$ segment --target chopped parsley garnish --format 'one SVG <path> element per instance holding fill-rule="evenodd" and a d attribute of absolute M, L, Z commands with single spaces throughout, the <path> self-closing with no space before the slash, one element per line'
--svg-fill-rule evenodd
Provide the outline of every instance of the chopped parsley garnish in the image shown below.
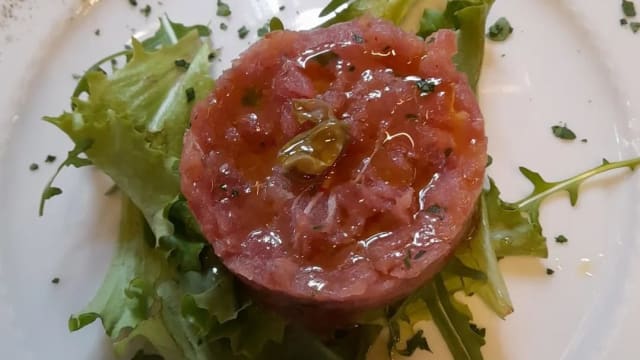
<path fill-rule="evenodd" d="M 94 33 L 96 36 L 100 36 L 101 32 L 101 31 L 100 29 L 96 29 L 94 32 Z"/>
<path fill-rule="evenodd" d="M 628 25 L 630 25 L 630 29 L 631 29 L 633 33 L 638 33 L 636 32 L 640 31 L 640 22 L 632 22 Z"/>
<path fill-rule="evenodd" d="M 250 31 L 245 27 L 247 26 L 243 26 L 239 29 L 238 30 L 238 35 L 240 39 L 243 39 L 248 35 Z"/>
<path fill-rule="evenodd" d="M 174 63 L 176 67 L 184 68 L 186 70 L 189 68 L 190 64 L 190 63 L 183 59 L 177 59 L 179 60 L 175 60 Z"/>
<path fill-rule="evenodd" d="M 39 165 L 35 163 L 33 163 L 29 166 L 29 170 L 34 171 L 38 170 L 39 169 Z"/>
<path fill-rule="evenodd" d="M 442 213 L 442 207 L 437 204 L 433 204 L 426 209 L 427 212 L 432 214 L 436 214 L 438 215 Z"/>
<path fill-rule="evenodd" d="M 282 4 L 279 8 L 279 11 L 284 11 L 285 10 L 285 6 L 283 5 Z"/>
<path fill-rule="evenodd" d="M 209 61 L 213 61 L 218 55 L 215 51 L 213 51 L 209 53 L 208 58 Z"/>
<path fill-rule="evenodd" d="M 187 97 L 187 102 L 192 102 L 195 98 L 195 91 L 193 87 L 192 87 L 185 89 L 186 99 Z"/>
<path fill-rule="evenodd" d="M 566 124 L 561 125 L 563 126 L 557 125 L 555 125 L 551 127 L 553 135 L 557 137 L 558 138 L 565 140 L 574 140 L 576 139 L 576 135 L 573 131 L 568 128 Z"/>
<path fill-rule="evenodd" d="M 622 0 L 622 10 L 625 16 L 630 17 L 632 17 L 636 16 L 636 11 L 634 1 Z"/>
<path fill-rule="evenodd" d="M 140 11 L 145 17 L 149 17 L 151 13 L 152 9 L 150 5 L 148 3 L 145 7 L 140 10 Z"/>
<path fill-rule="evenodd" d="M 406 349 L 398 351 L 399 355 L 404 356 L 409 356 L 413 355 L 416 350 L 419 349 L 429 351 L 431 351 L 428 344 L 426 338 L 422 335 L 424 334 L 423 330 L 418 330 L 411 338 L 406 341 Z"/>
<path fill-rule="evenodd" d="M 58 277 L 54 277 L 51 281 L 52 284 L 59 284 L 60 280 L 60 278 Z"/>
<path fill-rule="evenodd" d="M 355 33 L 353 34 L 352 35 L 352 39 L 355 43 L 360 44 L 364 43 L 364 38 L 360 35 Z"/>
<path fill-rule="evenodd" d="M 56 156 L 52 155 L 47 155 L 47 156 L 45 160 L 46 163 L 50 163 L 54 162 L 57 158 Z"/>
<path fill-rule="evenodd" d="M 566 236 L 563 235 L 559 235 L 555 237 L 556 244 L 557 243 L 563 244 L 568 242 L 568 240 Z"/>
<path fill-rule="evenodd" d="M 235 198 L 239 196 L 240 193 L 239 192 L 237 189 L 233 189 L 230 194 L 231 198 Z"/>
<path fill-rule="evenodd" d="M 259 102 L 261 97 L 261 93 L 255 89 L 252 88 L 247 90 L 241 99 L 241 103 L 245 106 L 252 107 L 256 106 Z"/>
<path fill-rule="evenodd" d="M 269 33 L 269 25 L 268 23 L 264 25 L 257 30 L 257 35 L 260 37 L 262 37 L 268 33 Z"/>
<path fill-rule="evenodd" d="M 489 167 L 493 162 L 493 159 L 491 155 L 487 155 L 487 162 L 485 167 Z"/>
<path fill-rule="evenodd" d="M 228 29 L 228 25 L 225 23 L 220 23 L 220 29 L 222 30 L 226 30 Z"/>
<path fill-rule="evenodd" d="M 231 15 L 231 10 L 228 4 L 220 0 L 218 0 L 217 3 L 217 8 L 216 15 L 219 16 L 223 17 L 227 17 Z"/>
<path fill-rule="evenodd" d="M 441 84 L 441 80 L 436 78 L 429 78 L 425 79 L 417 80 L 416 85 L 422 94 L 420 95 L 426 95 L 434 91 L 437 85 Z"/>
<path fill-rule="evenodd" d="M 453 150 L 452 148 L 446 148 L 444 151 L 444 153 L 445 157 L 449 157 L 452 154 Z"/>
<path fill-rule="evenodd" d="M 129 0 L 129 4 L 133 6 L 137 6 L 138 4 L 137 0 Z"/>
<path fill-rule="evenodd" d="M 416 255 L 412 258 L 415 260 L 417 260 L 424 256 L 426 253 L 426 251 L 425 250 L 421 250 L 416 253 Z"/>
<path fill-rule="evenodd" d="M 228 185 L 226 184 L 222 184 L 218 187 L 223 191 L 227 191 L 228 189 Z"/>
<path fill-rule="evenodd" d="M 621 18 L 620 21 L 620 25 L 623 26 L 628 24 L 628 23 L 627 19 L 623 18 Z"/>
<path fill-rule="evenodd" d="M 500 17 L 489 29 L 487 36 L 490 39 L 494 41 L 503 41 L 507 39 L 512 33 L 513 29 L 511 25 L 508 20 L 504 17 Z"/>
<path fill-rule="evenodd" d="M 406 255 L 405 256 L 403 260 L 405 268 L 408 269 L 410 269 L 412 265 L 411 264 L 411 260 L 412 254 L 410 249 L 407 249 Z"/>
<path fill-rule="evenodd" d="M 552 275 L 556 272 L 553 269 L 549 268 L 546 269 L 546 274 L 548 275 Z"/>

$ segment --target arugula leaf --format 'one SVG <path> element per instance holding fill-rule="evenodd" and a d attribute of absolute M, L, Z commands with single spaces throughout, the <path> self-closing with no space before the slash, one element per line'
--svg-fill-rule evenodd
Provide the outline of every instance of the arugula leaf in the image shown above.
<path fill-rule="evenodd" d="M 427 341 L 423 335 L 423 330 L 418 330 L 410 339 L 406 341 L 406 346 L 405 350 L 399 351 L 399 354 L 403 356 L 409 356 L 413 355 L 416 350 L 420 349 L 424 350 L 431 351 L 427 342 Z"/>
<path fill-rule="evenodd" d="M 53 197 L 63 193 L 62 189 L 52 186 L 52 184 L 64 167 L 73 166 L 77 168 L 92 165 L 92 162 L 88 159 L 79 156 L 88 149 L 93 143 L 89 140 L 83 140 L 77 142 L 72 150 L 68 152 L 67 157 L 59 166 L 54 174 L 45 187 L 42 194 L 39 207 L 39 216 L 43 216 L 45 202 Z"/>
<path fill-rule="evenodd" d="M 434 322 L 443 336 L 455 360 L 479 360 L 483 359 L 480 348 L 485 344 L 485 340 L 480 334 L 473 330 L 468 308 L 462 304 L 458 303 L 448 291 L 444 284 L 442 277 L 438 274 L 432 282 L 423 289 L 423 295 Z"/>
<path fill-rule="evenodd" d="M 48 117 L 44 119 L 57 126 L 66 133 L 87 156 L 90 161 L 112 178 L 118 186 L 143 212 L 157 238 L 172 235 L 173 227 L 167 216 L 168 209 L 179 194 L 179 177 L 177 166 L 181 154 L 183 133 L 189 122 L 191 105 L 183 95 L 186 89 L 193 88 L 197 99 L 205 97 L 211 90 L 213 82 L 209 76 L 209 45 L 201 43 L 198 31 L 192 30 L 175 44 L 153 52 L 146 52 L 143 44 L 134 39 L 131 59 L 126 65 L 109 76 L 97 71 L 91 71 L 86 74 L 88 98 L 73 97 L 72 101 L 74 110 L 56 118 Z M 174 66 L 177 59 L 183 59 L 191 64 L 188 70 Z M 177 29 L 188 29 L 182 26 Z"/>
<path fill-rule="evenodd" d="M 545 238 L 542 234 L 542 229 L 540 223 L 529 221 L 529 216 L 516 209 L 512 204 L 504 201 L 500 197 L 500 192 L 492 179 L 490 179 L 490 188 L 483 193 L 483 201 L 487 208 L 489 222 L 490 236 L 493 248 L 497 257 L 516 256 L 531 256 L 545 258 L 548 256 L 548 251 Z"/>
<path fill-rule="evenodd" d="M 530 195 L 514 203 L 507 204 L 507 207 L 523 213 L 533 225 L 541 228 L 539 221 L 539 208 L 543 200 L 556 193 L 564 191 L 568 193 L 570 202 L 573 207 L 577 204 L 579 192 L 579 187 L 588 179 L 592 177 L 615 169 L 626 168 L 633 170 L 640 164 L 640 157 L 627 160 L 614 162 L 603 160 L 603 164 L 572 177 L 556 182 L 548 182 L 544 180 L 540 174 L 524 167 L 520 167 L 521 172 L 532 184 L 535 187 Z"/>
<path fill-rule="evenodd" d="M 456 259 L 473 269 L 487 275 L 484 280 L 476 281 L 478 280 L 465 281 L 461 279 L 461 284 L 467 293 L 477 293 L 492 309 L 499 317 L 503 318 L 513 312 L 513 306 L 504 280 L 501 272 L 499 268 L 495 250 L 493 246 L 492 235 L 493 227 L 490 218 L 489 208 L 487 202 L 488 196 L 481 196 L 479 204 L 479 211 L 480 217 L 478 225 L 469 242 L 462 245 L 456 252 Z M 526 219 L 520 217 L 520 221 L 526 223 Z M 544 240 L 541 245 L 544 246 Z"/>
<path fill-rule="evenodd" d="M 502 318 L 512 312 L 513 308 L 502 276 L 497 266 L 497 257 L 524 255 L 542 257 L 546 257 L 548 252 L 546 242 L 539 219 L 540 204 L 548 197 L 558 192 L 567 191 L 572 207 L 577 203 L 580 185 L 589 178 L 611 170 L 627 167 L 633 169 L 640 164 L 640 158 L 614 162 L 603 161 L 602 165 L 567 179 L 556 182 L 547 182 L 537 173 L 521 166 L 520 171 L 534 186 L 532 193 L 523 199 L 514 203 L 509 203 L 501 200 L 499 191 L 491 179 L 489 189 L 484 192 L 480 202 L 481 219 L 475 232 L 469 243 L 461 247 L 456 254 L 456 258 L 466 266 L 487 275 L 486 280 L 458 276 L 452 279 L 448 278 L 447 283 L 452 287 L 464 289 L 468 293 L 476 293 Z M 556 242 L 566 242 L 566 237 L 558 236 Z"/>

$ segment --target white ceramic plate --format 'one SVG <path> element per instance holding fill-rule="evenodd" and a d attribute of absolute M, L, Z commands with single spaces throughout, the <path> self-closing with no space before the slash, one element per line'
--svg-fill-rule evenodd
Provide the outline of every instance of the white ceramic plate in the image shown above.
<path fill-rule="evenodd" d="M 290 29 L 312 26 L 325 1 L 279 0 L 254 0 L 230 1 L 234 14 L 227 32 L 217 31 L 220 19 L 215 16 L 215 0 L 138 0 L 141 5 L 151 4 L 152 16 L 147 19 L 124 0 L 0 0 L 0 313 L 0 359 L 112 359 L 112 352 L 99 324 L 72 335 L 66 329 L 68 315 L 82 308 L 97 290 L 111 257 L 118 224 L 118 199 L 102 196 L 111 183 L 93 169 L 64 171 L 58 183 L 66 192 L 48 204 L 45 218 L 36 217 L 40 192 L 55 167 L 43 162 L 48 153 L 63 158 L 71 143 L 63 134 L 39 119 L 44 115 L 56 115 L 68 107 L 68 95 L 76 83 L 71 77 L 102 56 L 121 49 L 128 36 L 148 34 L 156 25 L 155 18 L 165 11 L 178 22 L 212 24 L 215 46 L 223 48 L 223 61 L 213 69 L 218 74 L 238 52 L 255 39 L 255 30 L 276 12 Z M 507 199 L 517 199 L 529 191 L 527 182 L 516 172 L 520 164 L 539 171 L 551 180 L 571 175 L 598 164 L 603 156 L 611 160 L 637 156 L 640 149 L 640 71 L 636 65 L 640 55 L 640 34 L 634 35 L 617 23 L 622 15 L 618 1 L 578 0 L 497 0 L 490 20 L 506 15 L 517 30 L 507 42 L 488 44 L 480 94 L 495 164 L 489 169 Z M 572 209 L 561 195 L 549 200 L 543 207 L 542 220 L 548 238 L 564 233 L 571 241 L 562 246 L 550 241 L 549 260 L 509 259 L 502 263 L 517 311 L 502 322 L 472 299 L 478 324 L 488 327 L 486 359 L 637 359 L 636 336 L 640 319 L 639 177 L 620 170 L 584 186 L 578 207 Z M 550 125 L 565 122 L 589 143 L 564 143 L 550 135 Z M 423 358 L 446 359 L 439 337 L 431 332 L 427 335 L 436 352 Z M 243 24 L 253 30 L 250 39 L 239 41 L 235 31 Z M 551 278 L 545 274 L 546 266 L 557 271 Z M 40 163 L 39 171 L 28 170 L 32 162 Z M 62 280 L 55 286 L 50 280 L 56 276 Z M 284 3 L 286 11 L 277 10 Z"/>

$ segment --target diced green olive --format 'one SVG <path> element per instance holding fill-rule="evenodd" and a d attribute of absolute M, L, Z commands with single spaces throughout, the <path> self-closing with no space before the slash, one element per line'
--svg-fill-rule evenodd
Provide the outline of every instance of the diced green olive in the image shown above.
<path fill-rule="evenodd" d="M 304 174 L 313 175 L 318 175 L 322 173 L 335 163 L 348 139 L 348 135 L 347 128 L 344 122 L 339 121 L 332 117 L 321 122 L 311 129 L 299 134 L 288 142 L 280 151 L 278 155 L 278 160 L 282 165 L 286 171 L 296 171 Z"/>

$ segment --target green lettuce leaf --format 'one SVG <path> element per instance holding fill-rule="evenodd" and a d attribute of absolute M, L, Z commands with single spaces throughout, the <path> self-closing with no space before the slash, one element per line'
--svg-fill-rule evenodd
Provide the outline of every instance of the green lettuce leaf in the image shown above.
<path fill-rule="evenodd" d="M 164 259 L 153 251 L 152 244 L 145 243 L 150 233 L 146 228 L 146 223 L 135 206 L 128 201 L 124 201 L 122 207 L 122 220 L 120 226 L 120 232 L 117 250 L 111 264 L 109 273 L 94 298 L 80 314 L 72 316 L 69 320 L 69 329 L 74 332 L 100 318 L 108 335 L 115 339 L 125 337 L 129 331 L 141 321 L 147 318 L 152 310 L 155 300 L 152 293 L 156 279 L 161 275 Z"/>
<path fill-rule="evenodd" d="M 173 225 L 168 219 L 169 208 L 180 194 L 178 164 L 182 146 L 183 133 L 188 125 L 192 103 L 186 95 L 187 89 L 194 89 L 196 96 L 196 101 L 205 97 L 213 88 L 213 81 L 209 75 L 209 46 L 201 41 L 198 32 L 194 30 L 186 34 L 174 44 L 149 53 L 141 43 L 134 39 L 131 57 L 126 66 L 110 75 L 97 71 L 90 71 L 86 75 L 88 98 L 76 97 L 72 98 L 73 110 L 58 117 L 48 117 L 44 119 L 57 126 L 77 144 L 92 144 L 83 150 L 89 160 L 113 179 L 119 188 L 142 210 L 154 233 L 158 239 L 173 234 Z M 176 60 L 183 60 L 190 64 L 187 69 L 176 65 Z"/>
<path fill-rule="evenodd" d="M 417 34 L 425 38 L 441 29 L 452 29 L 458 32 L 458 51 L 453 60 L 460 71 L 466 74 L 471 87 L 475 90 L 479 80 L 484 54 L 486 19 L 494 0 L 447 0 L 445 9 L 427 8 L 420 1 L 410 0 L 333 0 L 321 11 L 321 16 L 329 14 L 347 3 L 349 5 L 326 21 L 322 26 L 327 26 L 337 23 L 351 20 L 362 15 L 367 14 L 386 19 L 408 30 L 411 26 L 409 16 L 413 11 L 424 11 L 422 16 L 419 20 L 419 29 Z"/>
<path fill-rule="evenodd" d="M 461 72 L 465 73 L 472 88 L 476 89 L 479 80 L 484 54 L 486 19 L 494 0 L 449 0 L 444 11 L 440 11 L 436 9 L 425 9 L 420 22 L 419 35 L 426 38 L 434 32 L 443 28 L 458 30 L 458 52 L 454 57 L 454 61 Z"/>
<path fill-rule="evenodd" d="M 117 251 L 103 283 L 94 298 L 83 311 L 70 317 L 69 330 L 76 331 L 100 318 L 107 334 L 113 341 L 116 354 L 120 356 L 138 348 L 141 339 L 152 346 L 155 351 L 165 359 L 192 359 L 203 360 L 220 357 L 230 358 L 252 352 L 259 353 L 266 342 L 281 340 L 283 324 L 276 319 L 269 318 L 236 290 L 235 278 L 223 268 L 211 267 L 199 272 L 190 271 L 180 272 L 166 257 L 166 253 L 155 246 L 155 238 L 144 217 L 132 201 L 123 197 L 121 228 Z M 241 329 L 236 333 L 225 330 L 230 328 Z M 250 309 L 248 313 L 239 314 L 246 309 Z M 238 344 L 230 347 L 227 343 Z"/>
<path fill-rule="evenodd" d="M 344 9 L 336 13 L 329 19 L 322 24 L 322 26 L 329 26 L 338 23 L 348 21 L 366 14 L 389 20 L 397 25 L 401 25 L 407 15 L 416 2 L 415 0 L 333 0 L 321 11 L 320 16 L 324 16 L 330 14 L 342 6 L 348 4 Z"/>

